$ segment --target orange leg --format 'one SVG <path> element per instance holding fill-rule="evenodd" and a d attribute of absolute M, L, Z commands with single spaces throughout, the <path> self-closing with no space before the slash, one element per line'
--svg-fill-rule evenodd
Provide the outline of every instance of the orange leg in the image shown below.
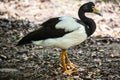
<path fill-rule="evenodd" d="M 66 52 L 64 49 L 61 54 L 61 59 L 64 72 L 65 70 L 66 72 L 67 68 L 65 60 L 66 56 L 65 58 Z"/>
<path fill-rule="evenodd" d="M 66 75 L 71 75 L 72 73 L 77 71 L 76 66 L 77 68 L 77 66 L 70 62 L 70 61 L 67 56 L 66 50 L 63 50 L 61 54 L 61 59 L 64 72 Z M 67 69 L 68 65 L 70 68 L 71 69 Z M 67 61 L 67 65 L 66 63 Z"/>

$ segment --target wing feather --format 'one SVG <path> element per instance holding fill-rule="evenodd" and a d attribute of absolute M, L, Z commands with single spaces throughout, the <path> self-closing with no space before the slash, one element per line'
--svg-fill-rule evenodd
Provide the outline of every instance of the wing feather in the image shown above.
<path fill-rule="evenodd" d="M 47 20 L 47 21 L 42 24 L 41 23 L 41 28 L 32 32 L 31 32 L 24 37 L 19 41 L 17 45 L 22 45 L 27 44 L 33 42 L 31 41 L 43 40 L 51 38 L 56 38 L 64 36 L 66 33 L 70 33 L 69 32 L 65 32 L 65 30 L 63 29 L 56 29 L 55 26 L 58 22 L 60 22 L 59 18 L 54 18 Z"/>

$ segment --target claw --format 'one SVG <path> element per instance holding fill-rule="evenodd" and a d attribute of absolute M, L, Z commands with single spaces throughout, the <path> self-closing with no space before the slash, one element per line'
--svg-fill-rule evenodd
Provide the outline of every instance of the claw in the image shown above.
<path fill-rule="evenodd" d="M 79 67 L 71 62 L 68 62 L 66 65 L 71 67 L 72 69 L 77 68 Z"/>
<path fill-rule="evenodd" d="M 76 68 L 68 70 L 66 70 L 63 74 L 67 75 L 71 75 L 73 73 L 78 71 L 78 69 Z"/>

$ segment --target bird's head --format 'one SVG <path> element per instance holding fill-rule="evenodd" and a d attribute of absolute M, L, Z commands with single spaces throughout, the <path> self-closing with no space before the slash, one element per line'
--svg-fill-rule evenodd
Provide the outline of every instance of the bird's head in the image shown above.
<path fill-rule="evenodd" d="M 102 15 L 98 9 L 96 8 L 94 3 L 92 2 L 87 2 L 89 3 L 84 3 L 86 4 L 82 5 L 80 9 L 85 12 L 89 12 L 97 14 L 101 16 L 102 16 Z"/>

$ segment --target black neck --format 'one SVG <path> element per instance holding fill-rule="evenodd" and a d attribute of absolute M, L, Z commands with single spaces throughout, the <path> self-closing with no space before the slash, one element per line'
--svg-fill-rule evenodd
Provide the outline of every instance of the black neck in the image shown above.
<path fill-rule="evenodd" d="M 96 24 L 95 23 L 91 18 L 87 18 L 85 15 L 85 13 L 81 8 L 78 13 L 79 17 L 81 20 L 82 21 L 83 21 L 86 26 L 85 27 L 85 31 L 86 29 L 87 36 L 89 36 L 93 34 L 96 28 Z"/>

